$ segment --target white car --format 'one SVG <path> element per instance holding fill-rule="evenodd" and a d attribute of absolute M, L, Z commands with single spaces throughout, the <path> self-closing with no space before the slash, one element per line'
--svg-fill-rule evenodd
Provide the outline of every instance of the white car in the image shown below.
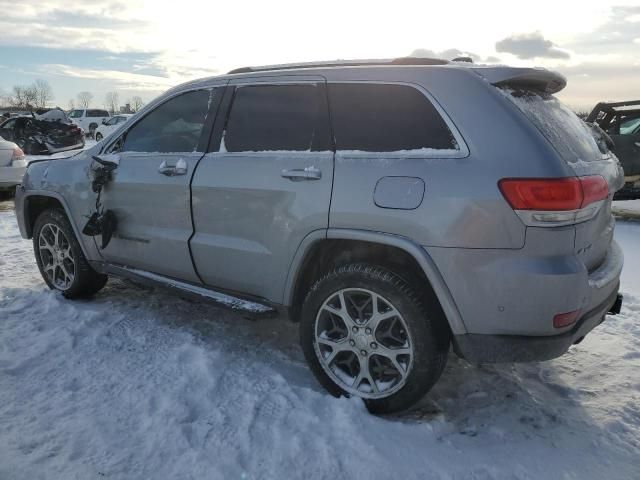
<path fill-rule="evenodd" d="M 12 189 L 17 185 L 21 183 L 26 169 L 27 163 L 24 153 L 15 143 L 6 141 L 0 137 L 0 191 Z"/>
<path fill-rule="evenodd" d="M 95 141 L 101 141 L 103 138 L 108 136 L 122 124 L 128 120 L 128 119 L 134 115 L 130 114 L 120 114 L 116 115 L 105 121 L 95 130 Z"/>
<path fill-rule="evenodd" d="M 81 128 L 89 135 L 93 137 L 96 129 L 105 121 L 110 119 L 109 111 L 102 109 L 76 109 L 71 111 L 70 111 L 68 115 L 72 122 L 79 126 Z"/>

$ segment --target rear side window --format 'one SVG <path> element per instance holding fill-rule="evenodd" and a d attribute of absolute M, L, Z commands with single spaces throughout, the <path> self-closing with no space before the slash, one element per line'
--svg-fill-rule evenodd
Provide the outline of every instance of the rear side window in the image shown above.
<path fill-rule="evenodd" d="M 122 151 L 171 153 L 176 152 L 193 152 L 197 150 L 208 111 L 210 99 L 214 96 L 217 89 L 211 90 L 200 90 L 186 93 L 173 98 L 157 107 L 137 123 L 127 132 Z"/>
<path fill-rule="evenodd" d="M 107 111 L 103 110 L 87 110 L 87 117 L 109 117 L 109 115 Z"/>
<path fill-rule="evenodd" d="M 566 162 L 573 163 L 582 161 L 586 162 L 603 159 L 603 154 L 600 150 L 592 132 L 585 122 L 580 119 L 577 115 L 552 95 L 531 90 L 506 88 L 499 89 L 508 99 L 514 103 L 548 140 L 559 154 Z"/>
<path fill-rule="evenodd" d="M 298 85 L 275 85 L 243 86 L 236 89 L 220 151 L 237 152 L 282 151 L 307 151 L 328 149 L 328 136 L 329 132 L 326 103 L 323 99 L 321 88 L 314 84 L 302 84 Z"/>
<path fill-rule="evenodd" d="M 458 146 L 451 132 L 439 113 L 427 97 L 413 87 L 400 85 L 355 83 L 351 84 L 329 84 L 329 100 L 337 150 L 376 152 L 390 152 L 427 149 L 444 150 L 457 150 Z"/>

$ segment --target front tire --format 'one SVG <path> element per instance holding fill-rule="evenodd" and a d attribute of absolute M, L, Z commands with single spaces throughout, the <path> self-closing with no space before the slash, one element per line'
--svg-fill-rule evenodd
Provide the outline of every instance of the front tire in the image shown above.
<path fill-rule="evenodd" d="M 365 264 L 352 264 L 337 268 L 316 282 L 310 290 L 302 306 L 300 330 L 301 345 L 310 368 L 320 383 L 334 396 L 360 396 L 371 413 L 390 413 L 405 410 L 420 400 L 438 380 L 445 366 L 450 342 L 438 309 L 427 305 L 410 285 L 398 275 L 384 268 Z"/>
<path fill-rule="evenodd" d="M 34 226 L 33 241 L 34 251 L 38 267 L 45 282 L 50 288 L 61 292 L 66 298 L 79 298 L 91 296 L 100 290 L 107 283 L 107 276 L 96 272 L 88 263 L 76 238 L 73 230 L 65 213 L 59 209 L 53 208 L 43 211 L 37 218 Z"/>

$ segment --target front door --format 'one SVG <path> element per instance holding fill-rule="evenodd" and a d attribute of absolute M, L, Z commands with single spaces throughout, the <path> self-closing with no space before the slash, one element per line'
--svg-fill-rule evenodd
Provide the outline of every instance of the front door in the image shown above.
<path fill-rule="evenodd" d="M 268 84 L 244 83 L 240 80 L 230 82 L 219 114 L 226 117 L 225 130 L 214 134 L 211 151 L 199 163 L 192 184 L 193 213 L 195 234 L 191 242 L 191 250 L 200 275 L 205 284 L 280 302 L 289 267 L 298 246 L 310 232 L 327 229 L 333 174 L 333 160 L 325 83 L 323 78 L 284 77 L 274 84 L 271 78 Z"/>
<path fill-rule="evenodd" d="M 130 127 L 106 152 L 119 156 L 119 165 L 103 192 L 103 207 L 114 212 L 118 222 L 116 231 L 110 243 L 101 253 L 108 262 L 151 272 L 190 282 L 199 282 L 190 256 L 188 242 L 193 232 L 189 184 L 195 167 L 205 152 L 222 88 L 212 88 L 192 91 L 175 96 L 154 109 Z"/>

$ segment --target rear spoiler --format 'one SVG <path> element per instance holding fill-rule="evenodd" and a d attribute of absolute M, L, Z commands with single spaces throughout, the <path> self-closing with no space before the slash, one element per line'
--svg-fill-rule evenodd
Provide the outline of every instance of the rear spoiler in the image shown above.
<path fill-rule="evenodd" d="M 477 67 L 471 69 L 476 73 L 493 85 L 499 87 L 503 87 L 526 88 L 552 94 L 559 92 L 566 86 L 567 81 L 564 76 L 556 72 L 541 68 L 489 67 Z"/>

